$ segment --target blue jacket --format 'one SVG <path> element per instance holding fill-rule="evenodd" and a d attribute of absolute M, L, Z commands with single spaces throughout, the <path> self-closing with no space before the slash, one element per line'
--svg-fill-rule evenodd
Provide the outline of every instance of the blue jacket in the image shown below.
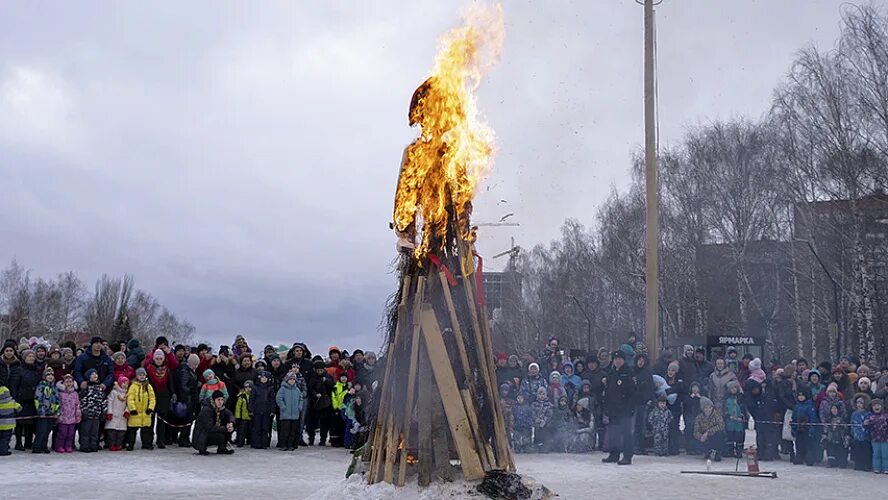
<path fill-rule="evenodd" d="M 248 402 L 248 408 L 251 413 L 255 415 L 267 416 L 273 414 L 275 410 L 276 400 L 276 394 L 274 388 L 274 382 L 271 378 L 271 373 L 265 372 L 269 378 L 265 384 L 259 382 L 257 377 L 252 390 L 251 396 Z"/>
<path fill-rule="evenodd" d="M 104 385 L 107 390 L 111 389 L 113 385 L 113 361 L 107 354 L 103 353 L 96 357 L 92 355 L 89 349 L 75 359 L 74 366 L 72 374 L 78 386 L 86 380 L 85 375 L 89 369 L 95 369 L 98 373 L 99 379 L 99 383 Z"/>
<path fill-rule="evenodd" d="M 807 400 L 796 404 L 793 409 L 792 418 L 792 424 L 791 428 L 793 435 L 800 433 L 808 434 L 813 432 L 815 429 L 807 424 L 818 423 L 817 411 L 815 411 L 813 402 L 811 400 Z"/>
<path fill-rule="evenodd" d="M 869 411 L 863 410 L 853 412 L 851 419 L 851 427 L 852 439 L 855 441 L 870 441 L 870 436 L 869 429 L 863 425 L 865 420 L 873 414 Z"/>
<path fill-rule="evenodd" d="M 285 382 L 278 391 L 276 398 L 276 402 L 280 410 L 280 416 L 281 420 L 300 420 L 304 402 L 302 392 L 296 384 L 291 385 Z"/>

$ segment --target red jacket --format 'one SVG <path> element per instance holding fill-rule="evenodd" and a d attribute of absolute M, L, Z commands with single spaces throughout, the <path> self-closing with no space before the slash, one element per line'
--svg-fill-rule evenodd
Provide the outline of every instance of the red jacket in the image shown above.
<path fill-rule="evenodd" d="M 174 351 L 171 350 L 167 353 L 165 353 L 165 358 L 166 364 L 170 370 L 177 370 L 179 366 L 179 363 Z M 148 353 L 143 361 L 142 366 L 147 369 L 150 364 L 153 364 L 153 354 L 158 348 L 156 345 L 153 350 Z"/>
<path fill-rule="evenodd" d="M 117 381 L 119 377 L 124 376 L 131 382 L 135 379 L 135 371 L 129 364 L 125 363 L 121 366 L 114 363 L 113 366 L 113 382 Z"/>
<path fill-rule="evenodd" d="M 159 367 L 153 362 L 148 365 L 146 369 L 149 381 L 155 392 L 155 394 L 158 399 L 171 397 L 174 391 L 172 373 L 167 363 Z"/>

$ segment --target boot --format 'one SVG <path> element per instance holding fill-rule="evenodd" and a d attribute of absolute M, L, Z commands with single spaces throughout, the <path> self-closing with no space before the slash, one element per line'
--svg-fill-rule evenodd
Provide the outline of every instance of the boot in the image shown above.
<path fill-rule="evenodd" d="M 631 465 L 632 463 L 632 456 L 625 456 L 624 454 L 624 457 L 618 461 L 618 465 Z"/>
<path fill-rule="evenodd" d="M 608 456 L 602 459 L 603 464 L 604 463 L 617 463 L 619 460 L 619 453 L 617 452 L 610 452 Z"/>

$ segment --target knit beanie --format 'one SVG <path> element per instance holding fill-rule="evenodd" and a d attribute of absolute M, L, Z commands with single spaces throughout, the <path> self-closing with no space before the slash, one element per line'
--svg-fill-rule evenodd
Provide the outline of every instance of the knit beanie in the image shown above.
<path fill-rule="evenodd" d="M 190 354 L 187 359 L 187 363 L 189 367 L 193 370 L 197 369 L 200 363 L 200 358 L 195 354 Z"/>
<path fill-rule="evenodd" d="M 703 395 L 700 399 L 700 404 L 701 410 L 702 410 L 708 407 L 710 408 L 714 408 L 714 404 L 711 399 Z"/>
<path fill-rule="evenodd" d="M 153 359 L 165 359 L 166 356 L 164 351 L 160 349 L 158 349 L 154 351 L 153 355 Z"/>
<path fill-rule="evenodd" d="M 219 390 L 215 390 L 212 394 L 211 399 L 216 400 L 214 399 L 223 398 L 224 400 L 225 396 L 223 392 Z"/>
<path fill-rule="evenodd" d="M 119 359 L 126 359 L 126 354 L 121 351 L 119 351 L 112 354 L 112 360 L 116 361 Z"/>
<path fill-rule="evenodd" d="M 206 369 L 202 374 L 204 379 L 206 380 L 210 380 L 215 378 L 215 374 L 212 369 Z"/>
<path fill-rule="evenodd" d="M 145 368 L 141 367 L 140 366 L 137 370 L 136 368 L 136 375 L 138 376 L 142 375 L 147 376 L 147 372 Z"/>

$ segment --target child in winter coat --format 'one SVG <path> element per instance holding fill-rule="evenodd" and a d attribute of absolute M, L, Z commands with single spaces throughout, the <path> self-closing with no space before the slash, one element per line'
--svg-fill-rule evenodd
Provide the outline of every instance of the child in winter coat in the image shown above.
<path fill-rule="evenodd" d="M 561 376 L 559 372 L 553 371 L 550 375 L 548 391 L 549 400 L 553 407 L 557 406 L 560 397 L 566 395 L 566 392 L 561 384 Z"/>
<path fill-rule="evenodd" d="M 526 402 L 524 394 L 519 392 L 516 396 L 515 403 L 512 408 L 513 418 L 514 422 L 512 434 L 512 448 L 518 453 L 522 453 L 527 452 L 532 442 L 533 422 L 533 416 L 531 406 Z"/>
<path fill-rule="evenodd" d="M 694 437 L 694 423 L 700 412 L 701 385 L 695 381 L 690 384 L 689 389 L 689 393 L 683 404 L 683 416 L 686 422 L 684 431 L 686 451 L 688 455 L 696 455 L 700 453 L 700 444 Z"/>
<path fill-rule="evenodd" d="M 818 422 L 817 414 L 808 387 L 802 385 L 798 388 L 796 396 L 797 401 L 793 409 L 791 428 L 795 441 L 795 455 L 793 463 L 798 464 L 804 463 L 810 467 L 822 457 L 818 457 L 817 453 L 820 449 L 817 442 L 817 433 L 814 425 Z"/>
<path fill-rule="evenodd" d="M 256 382 L 247 401 L 248 411 L 251 416 L 251 448 L 266 449 L 271 445 L 272 417 L 276 410 L 276 393 L 271 373 L 265 370 L 259 370 L 256 376 Z"/>
<path fill-rule="evenodd" d="M 79 429 L 80 439 L 80 452 L 97 452 L 101 420 L 105 418 L 107 401 L 97 371 L 89 368 L 85 374 L 87 386 L 80 391 L 80 404 L 82 416 Z"/>
<path fill-rule="evenodd" d="M 351 441 L 351 449 L 356 450 L 365 444 L 369 433 L 369 428 L 366 417 L 364 401 L 364 397 L 362 393 L 357 393 L 349 403 L 346 408 L 347 417 L 351 419 L 351 424 L 348 431 L 352 434 Z"/>
<path fill-rule="evenodd" d="M 574 433 L 569 438 L 567 446 L 568 451 L 574 453 L 587 453 L 593 451 L 595 447 L 595 441 L 596 435 L 594 425 L 594 418 L 590 407 L 591 403 L 591 398 L 587 397 L 581 397 L 576 403 L 574 409 Z"/>
<path fill-rule="evenodd" d="M 822 439 L 826 446 L 829 468 L 845 468 L 847 464 L 848 447 L 851 438 L 843 415 L 843 405 L 840 401 L 831 405 L 829 412 L 828 419 L 825 423 L 825 431 Z"/>
<path fill-rule="evenodd" d="M 126 450 L 130 452 L 134 449 L 137 431 L 140 435 L 141 448 L 147 450 L 153 450 L 153 415 L 156 405 L 155 392 L 148 380 L 146 368 L 140 367 L 136 370 L 136 380 L 131 383 L 127 393 L 127 405 L 129 414 L 127 422 Z"/>
<path fill-rule="evenodd" d="M 346 371 L 339 371 L 338 380 L 334 385 L 331 397 L 332 403 L 333 415 L 330 427 L 330 444 L 334 447 L 342 447 L 344 444 L 345 430 L 345 423 L 342 412 L 344 408 L 346 397 L 350 387 L 348 375 Z"/>
<path fill-rule="evenodd" d="M 550 429 L 549 425 L 551 421 L 553 413 L 553 405 L 549 400 L 547 388 L 542 387 L 538 389 L 536 400 L 531 404 L 532 410 L 534 438 L 534 447 L 540 451 L 545 451 L 550 439 Z"/>
<path fill-rule="evenodd" d="M 283 444 L 284 451 L 292 451 L 297 449 L 299 437 L 297 434 L 298 424 L 301 417 L 304 403 L 303 394 L 297 385 L 297 375 L 291 372 L 285 375 L 283 384 L 278 391 L 276 398 L 277 405 L 280 410 L 280 426 L 278 430 L 278 438 Z"/>
<path fill-rule="evenodd" d="M 213 392 L 217 390 L 222 392 L 227 403 L 229 396 L 226 385 L 225 383 L 218 379 L 215 373 L 212 369 L 207 369 L 202 373 L 203 377 L 206 381 L 201 387 L 199 395 L 200 402 L 205 402 L 210 400 Z"/>
<path fill-rule="evenodd" d="M 8 456 L 12 453 L 9 450 L 9 444 L 15 425 L 15 413 L 21 410 L 21 405 L 14 400 L 8 388 L 4 385 L 0 385 L 0 456 Z"/>
<path fill-rule="evenodd" d="M 550 452 L 563 453 L 567 450 L 568 443 L 573 439 L 575 432 L 574 418 L 573 413 L 569 405 L 567 395 L 562 395 L 559 399 L 558 406 L 553 409 L 553 417 L 550 424 L 551 430 L 551 443 L 549 447 Z"/>
<path fill-rule="evenodd" d="M 666 395 L 663 394 L 658 397 L 656 406 L 648 413 L 648 422 L 652 429 L 654 444 L 654 453 L 658 456 L 667 456 L 669 453 L 669 441 L 670 427 L 674 418 L 673 414 L 668 408 Z"/>
<path fill-rule="evenodd" d="M 240 448 L 245 444 L 250 445 L 251 423 L 251 414 L 249 410 L 249 403 L 253 386 L 253 382 L 250 379 L 243 382 L 243 388 L 238 392 L 236 405 L 234 414 L 235 418 L 237 433 L 235 442 L 237 447 Z"/>
<path fill-rule="evenodd" d="M 860 471 L 868 471 L 872 470 L 872 457 L 873 453 L 869 429 L 863 424 L 871 414 L 869 410 L 870 404 L 870 397 L 862 394 L 855 397 L 854 400 L 855 410 L 851 417 L 851 456 L 854 463 L 854 469 Z"/>
<path fill-rule="evenodd" d="M 58 431 L 55 441 L 55 451 L 58 453 L 69 453 L 73 452 L 75 434 L 77 425 L 81 422 L 82 416 L 80 400 L 75 381 L 72 374 L 68 373 L 63 376 L 63 380 L 57 384 L 57 390 L 60 403 L 60 409 L 57 421 L 58 427 Z"/>
<path fill-rule="evenodd" d="M 107 399 L 106 430 L 106 442 L 112 452 L 123 450 L 124 440 L 128 426 L 128 399 L 129 379 L 124 376 L 118 377 Z"/>
<path fill-rule="evenodd" d="M 32 451 L 34 453 L 50 453 L 48 442 L 50 432 L 55 423 L 59 410 L 59 400 L 55 382 L 54 371 L 52 368 L 45 368 L 43 375 L 43 379 L 37 387 L 35 395 L 36 410 L 37 412 L 36 433 Z"/>
<path fill-rule="evenodd" d="M 740 385 L 738 381 L 732 381 L 727 384 L 727 390 L 723 405 L 723 416 L 725 423 L 726 445 L 725 456 L 740 458 L 742 455 L 745 439 L 745 432 L 748 420 L 748 415 L 744 406 L 740 391 Z"/>
<path fill-rule="evenodd" d="M 873 450 L 872 461 L 872 468 L 873 472 L 878 473 L 888 474 L 888 413 L 884 411 L 883 399 L 872 399 L 871 406 L 871 414 L 864 422 L 865 427 L 867 428 L 870 434 L 871 444 Z"/>

